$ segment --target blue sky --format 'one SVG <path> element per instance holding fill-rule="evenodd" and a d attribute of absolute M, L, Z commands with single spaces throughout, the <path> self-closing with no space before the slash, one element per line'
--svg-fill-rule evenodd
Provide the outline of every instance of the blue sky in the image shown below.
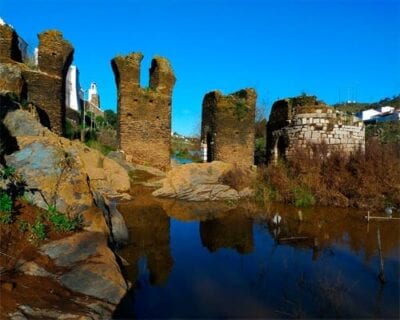
<path fill-rule="evenodd" d="M 103 108 L 116 109 L 116 88 L 110 62 L 115 55 L 138 51 L 144 54 L 142 65 L 142 86 L 148 86 L 148 71 L 152 57 L 157 54 L 169 59 L 176 75 L 177 81 L 173 95 L 172 116 L 173 130 L 187 135 L 198 132 L 201 119 L 201 105 L 204 94 L 212 90 L 218 89 L 225 93 L 231 93 L 245 87 L 254 87 L 258 94 L 258 103 L 267 104 L 267 112 L 276 99 L 297 95 L 303 92 L 316 95 L 321 99 L 331 104 L 351 98 L 361 102 L 370 102 L 400 94 L 400 0 L 346 0 L 274 0 L 178 0 L 172 1 L 106 0 L 0 0 L 0 16 L 8 23 L 12 24 L 19 34 L 34 48 L 37 44 L 37 33 L 49 29 L 59 29 L 75 48 L 75 63 L 81 71 L 81 83 L 86 89 L 91 81 L 97 81 Z"/>

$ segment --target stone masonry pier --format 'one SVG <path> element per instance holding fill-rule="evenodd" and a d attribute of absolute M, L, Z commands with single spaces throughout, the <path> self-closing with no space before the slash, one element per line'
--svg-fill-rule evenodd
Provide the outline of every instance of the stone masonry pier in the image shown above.
<path fill-rule="evenodd" d="M 171 129 L 171 114 L 172 92 L 176 79 L 169 63 L 166 59 L 158 56 L 154 57 L 151 63 L 149 82 L 149 88 L 140 88 L 140 66 L 143 56 L 141 53 L 132 53 L 125 56 L 117 56 L 111 62 L 112 68 L 114 72 L 118 93 L 118 134 L 119 148 L 125 152 L 128 160 L 134 163 L 154 166 L 160 169 L 165 169 L 169 167 L 170 163 Z"/>
<path fill-rule="evenodd" d="M 203 100 L 202 119 L 201 138 L 207 145 L 207 162 L 217 160 L 237 164 L 243 166 L 251 166 L 254 162 L 255 117 L 256 92 L 252 89 L 244 89 L 229 95 L 225 96 L 219 91 L 213 91 L 206 94 Z"/>

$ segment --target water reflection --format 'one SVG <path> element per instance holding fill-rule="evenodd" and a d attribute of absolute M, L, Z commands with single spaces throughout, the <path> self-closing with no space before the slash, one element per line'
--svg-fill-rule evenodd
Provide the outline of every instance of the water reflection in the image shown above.
<path fill-rule="evenodd" d="M 214 252 L 221 248 L 230 248 L 236 250 L 238 253 L 245 254 L 252 252 L 254 248 L 253 237 L 253 220 L 235 211 L 229 211 L 226 216 L 210 220 L 200 222 L 200 235 L 202 243 L 210 252 Z"/>
<path fill-rule="evenodd" d="M 134 206 L 129 213 L 125 212 L 130 235 L 130 244 L 119 252 L 130 264 L 126 267 L 130 279 L 135 280 L 138 278 L 138 263 L 141 258 L 146 258 L 147 262 L 147 266 L 149 273 L 149 279 L 151 284 L 159 285 L 164 283 L 167 279 L 173 267 L 173 260 L 170 247 L 170 219 L 161 207 L 154 205 L 143 207 Z"/>
<path fill-rule="evenodd" d="M 137 318 L 176 318 L 257 317 L 261 318 L 360 317 L 366 318 L 399 317 L 400 280 L 400 223 L 393 221 L 366 223 L 361 211 L 318 208 L 304 210 L 299 216 L 297 208 L 275 205 L 266 208 L 243 202 L 235 208 L 231 204 L 189 203 L 151 198 L 147 192 L 137 192 L 134 200 L 119 207 L 127 221 L 131 236 L 131 244 L 120 251 L 121 256 L 129 262 L 127 269 L 129 279 L 135 284 L 128 297 L 129 314 L 119 314 L 129 319 L 134 307 Z M 386 283 L 382 284 L 378 279 L 379 263 L 377 236 L 378 227 L 381 235 Z M 282 219 L 279 225 L 272 224 L 272 218 L 278 212 Z M 143 273 L 140 264 L 147 261 L 147 271 Z"/>

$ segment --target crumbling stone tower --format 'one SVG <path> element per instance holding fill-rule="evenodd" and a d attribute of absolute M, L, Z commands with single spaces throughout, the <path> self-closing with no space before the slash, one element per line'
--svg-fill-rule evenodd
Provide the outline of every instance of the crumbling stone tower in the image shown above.
<path fill-rule="evenodd" d="M 207 143 L 207 162 L 217 160 L 245 166 L 250 166 L 254 163 L 255 116 L 256 92 L 252 89 L 244 89 L 229 95 L 225 96 L 219 91 L 213 91 L 206 94 L 203 100 L 201 137 L 203 141 Z"/>
<path fill-rule="evenodd" d="M 0 26 L 0 62 L 5 63 L 14 61 L 15 62 L 22 62 L 22 55 L 18 44 L 19 40 L 18 39 L 18 35 L 14 29 L 10 26 L 5 24 Z"/>
<path fill-rule="evenodd" d="M 5 24 L 0 26 L 0 91 L 3 93 L 11 93 L 20 98 L 25 98 L 24 93 L 24 85 L 21 74 L 21 69 L 25 67 L 22 63 L 22 55 L 19 46 L 19 39 L 18 35 L 14 29 Z"/>
<path fill-rule="evenodd" d="M 119 146 L 126 154 L 128 160 L 134 163 L 151 165 L 158 168 L 163 169 L 167 168 L 170 164 L 171 115 L 171 102 L 172 92 L 176 79 L 172 69 L 168 61 L 164 58 L 156 56 L 152 61 L 150 71 L 149 88 L 140 88 L 140 66 L 143 56 L 141 53 L 132 53 L 126 56 L 117 56 L 111 62 L 115 77 L 118 93 L 118 136 Z"/>
<path fill-rule="evenodd" d="M 54 132 L 60 135 L 64 133 L 66 108 L 65 105 L 65 93 L 66 77 L 68 69 L 73 59 L 73 54 L 74 50 L 71 44 L 63 39 L 61 32 L 54 30 L 49 30 L 38 35 L 39 41 L 38 66 L 38 70 L 29 69 L 22 72 L 23 78 L 27 87 L 27 100 L 36 106 L 40 116 L 42 124 L 48 127 Z"/>
<path fill-rule="evenodd" d="M 300 148 L 307 149 L 313 144 L 326 144 L 328 151 L 340 150 L 347 154 L 360 150 L 365 150 L 365 128 L 363 122 L 354 116 L 345 114 L 340 112 L 320 101 L 314 96 L 304 96 L 295 97 L 276 101 L 272 107 L 267 127 L 267 158 L 271 161 L 276 161 L 280 158 L 290 158 L 293 154 L 295 150 Z"/>

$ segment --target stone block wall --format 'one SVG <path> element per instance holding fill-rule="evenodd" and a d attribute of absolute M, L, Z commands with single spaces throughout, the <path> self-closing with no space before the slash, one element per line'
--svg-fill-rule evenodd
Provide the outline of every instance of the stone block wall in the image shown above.
<path fill-rule="evenodd" d="M 0 91 L 2 94 L 11 93 L 19 98 L 25 98 L 24 85 L 22 78 L 21 71 L 26 67 L 22 63 L 22 57 L 21 52 L 18 46 L 18 35 L 14 29 L 7 25 L 0 25 Z"/>
<path fill-rule="evenodd" d="M 62 35 L 59 31 L 49 30 L 38 35 L 39 41 L 39 45 L 38 70 L 31 69 L 25 70 L 21 73 L 26 84 L 27 94 L 27 100 L 31 102 L 38 108 L 42 124 L 48 127 L 54 132 L 60 135 L 64 134 L 65 126 L 65 115 L 66 111 L 65 100 L 65 93 L 66 77 L 68 69 L 73 59 L 73 54 L 74 50 L 70 43 L 63 39 Z"/>
<path fill-rule="evenodd" d="M 126 56 L 117 56 L 111 62 L 115 77 L 118 93 L 118 134 L 119 148 L 125 152 L 128 160 L 134 163 L 150 165 L 162 169 L 166 169 L 170 164 L 171 126 L 171 114 L 172 92 L 176 80 L 172 69 L 168 61 L 164 58 L 158 56 L 154 57 L 151 64 L 149 82 L 149 88 L 140 88 L 140 64 L 143 57 L 142 53 L 132 53 Z"/>
<path fill-rule="evenodd" d="M 15 62 L 22 62 L 22 55 L 18 45 L 18 35 L 15 30 L 11 27 L 5 24 L 6 25 L 0 25 L 0 63 Z"/>
<path fill-rule="evenodd" d="M 311 97 L 305 96 L 303 101 L 300 97 L 276 101 L 272 107 L 267 130 L 267 152 L 269 159 L 275 161 L 279 158 L 290 158 L 297 148 L 308 148 L 313 144 L 318 144 L 325 143 L 329 150 L 341 150 L 347 154 L 360 150 L 364 150 L 365 146 L 365 128 L 363 122 L 354 116 L 345 114 L 334 109 L 321 102 L 317 101 L 316 97 Z"/>
<path fill-rule="evenodd" d="M 255 117 L 256 92 L 252 89 L 244 89 L 229 95 L 225 96 L 219 91 L 214 91 L 206 94 L 203 100 L 202 118 L 201 139 L 207 143 L 207 159 L 209 162 L 215 160 L 246 166 L 251 166 L 254 162 Z"/>

